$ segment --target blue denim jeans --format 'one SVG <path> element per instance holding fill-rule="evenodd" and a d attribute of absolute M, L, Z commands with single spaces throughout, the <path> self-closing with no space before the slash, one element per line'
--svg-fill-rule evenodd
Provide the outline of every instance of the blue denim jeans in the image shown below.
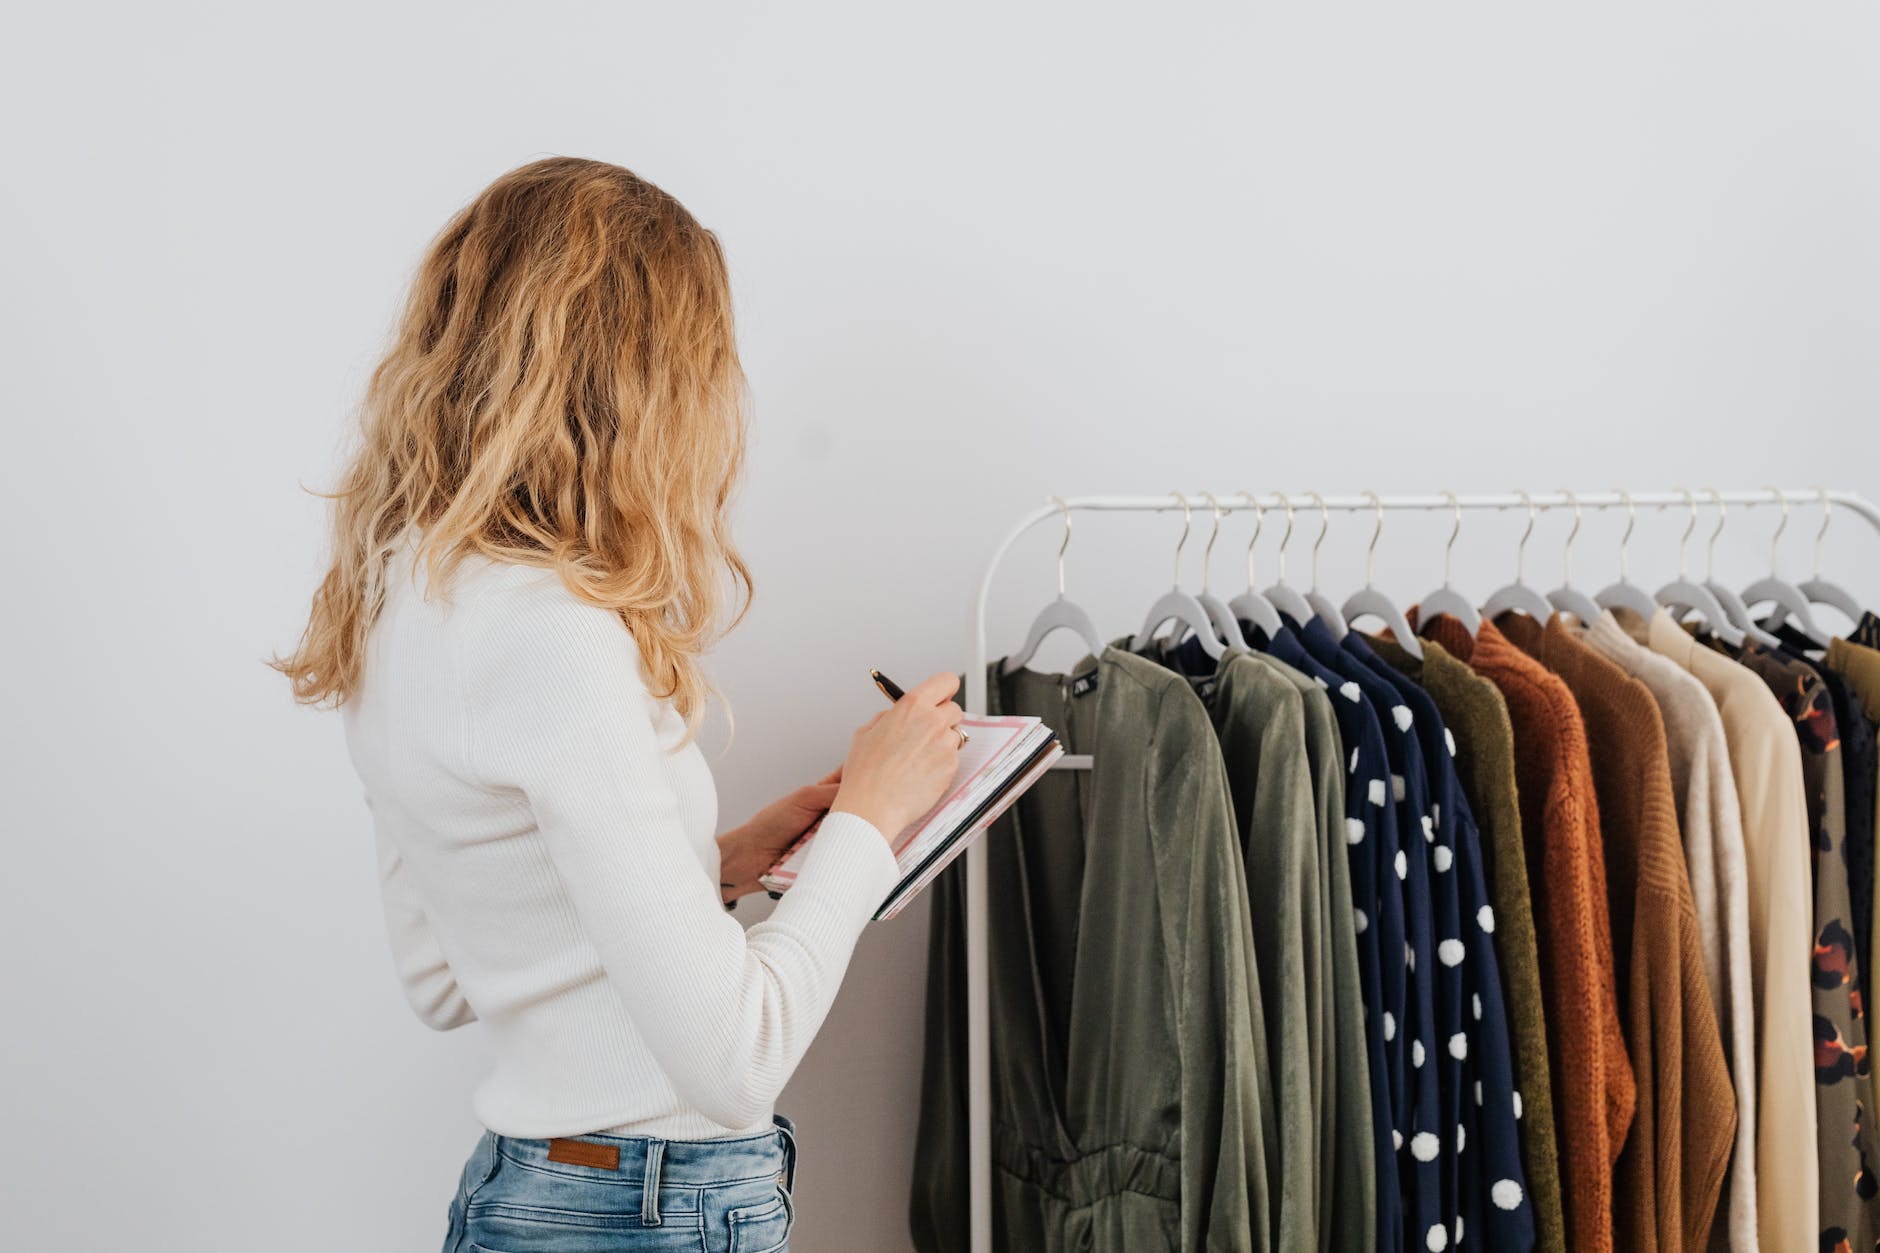
<path fill-rule="evenodd" d="M 793 1216 L 795 1129 L 789 1119 L 776 1114 L 772 1131 L 739 1138 L 683 1141 L 598 1134 L 549 1140 L 512 1138 L 486 1131 L 466 1162 L 451 1206 L 444 1253 L 786 1253 Z"/>

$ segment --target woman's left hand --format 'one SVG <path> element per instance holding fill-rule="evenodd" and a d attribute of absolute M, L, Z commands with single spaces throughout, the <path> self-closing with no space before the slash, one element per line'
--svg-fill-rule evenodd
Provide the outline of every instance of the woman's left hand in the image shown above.
<path fill-rule="evenodd" d="M 746 823 L 718 837 L 721 862 L 721 898 L 728 905 L 743 895 L 762 890 L 758 878 L 776 864 L 799 838 L 816 827 L 834 801 L 840 782 L 840 766 L 816 783 L 800 787 L 763 808 Z"/>

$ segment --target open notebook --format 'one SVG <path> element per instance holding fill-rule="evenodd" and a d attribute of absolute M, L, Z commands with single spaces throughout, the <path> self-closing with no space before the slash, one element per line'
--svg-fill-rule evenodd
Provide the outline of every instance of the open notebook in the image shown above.
<path fill-rule="evenodd" d="M 1055 733 L 1034 716 L 995 716 L 963 719 L 960 724 L 970 739 L 960 750 L 954 782 L 931 808 L 890 841 L 902 878 L 874 914 L 875 919 L 891 918 L 957 856 L 1063 753 Z M 785 891 L 794 881 L 814 834 L 813 830 L 759 881 L 772 892 Z"/>

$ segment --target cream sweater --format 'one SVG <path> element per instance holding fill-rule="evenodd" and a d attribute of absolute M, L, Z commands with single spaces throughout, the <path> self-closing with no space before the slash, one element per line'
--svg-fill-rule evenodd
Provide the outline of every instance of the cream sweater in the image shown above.
<path fill-rule="evenodd" d="M 695 743 L 671 752 L 684 727 L 676 710 L 650 693 L 637 647 L 615 615 L 572 596 L 553 571 L 469 558 L 445 595 L 421 596 L 413 584 L 415 531 L 392 562 L 385 605 L 370 635 L 363 685 L 342 707 L 348 746 L 374 820 L 388 936 L 407 999 L 422 1021 L 441 1031 L 480 1019 L 494 1053 L 494 1067 L 474 1093 L 476 1117 L 497 1134 L 534 1138 L 605 1132 L 688 1140 L 768 1129 L 775 1099 L 825 1018 L 861 929 L 897 881 L 896 865 L 883 837 L 867 820 L 839 811 L 826 816 L 797 882 L 766 920 L 745 930 L 720 904 L 715 793 L 708 765 Z"/>
<path fill-rule="evenodd" d="M 1813 899 L 1810 842 L 1802 772 L 1794 725 L 1760 677 L 1721 653 L 1700 645 L 1661 609 L 1646 626 L 1649 647 L 1679 664 L 1703 683 L 1719 711 L 1738 795 L 1745 849 L 1754 1018 L 1758 1024 L 1757 1199 L 1760 1246 L 1767 1253 L 1819 1248 L 1819 1174 L 1812 1001 Z"/>

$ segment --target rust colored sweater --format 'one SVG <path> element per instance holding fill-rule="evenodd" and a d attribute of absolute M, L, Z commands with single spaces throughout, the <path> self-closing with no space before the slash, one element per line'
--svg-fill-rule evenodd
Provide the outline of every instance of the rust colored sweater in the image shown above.
<path fill-rule="evenodd" d="M 1618 1012 L 1598 809 L 1584 726 L 1572 694 L 1557 676 L 1516 647 L 1489 621 L 1474 638 L 1454 618 L 1440 617 L 1428 624 L 1426 634 L 1497 686 L 1505 699 L 1514 734 L 1517 790 L 1538 941 L 1568 1247 L 1578 1253 L 1612 1253 L 1614 1247 L 1613 1170 L 1633 1117 L 1635 1086 Z"/>
<path fill-rule="evenodd" d="M 1502 625 L 1505 636 L 1564 680 L 1582 712 L 1591 759 L 1605 858 L 1613 951 L 1619 985 L 1621 1022 L 1630 1047 L 1637 1096 L 1634 1126 L 1618 1164 L 1614 1213 L 1618 1247 L 1637 1253 L 1679 1253 L 1706 1248 L 1734 1141 L 1735 1096 L 1703 962 L 1701 939 L 1677 819 L 1663 722 L 1651 689 L 1579 639 L 1559 614 L 1544 627 L 1523 615 L 1510 615 Z"/>

